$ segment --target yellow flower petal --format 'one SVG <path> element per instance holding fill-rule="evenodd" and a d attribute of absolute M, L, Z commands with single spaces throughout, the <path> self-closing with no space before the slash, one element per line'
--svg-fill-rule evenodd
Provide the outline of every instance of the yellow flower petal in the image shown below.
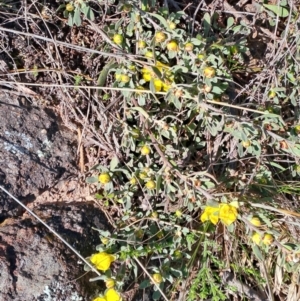
<path fill-rule="evenodd" d="M 145 73 L 143 74 L 143 78 L 146 82 L 150 82 L 151 78 L 151 77 L 150 73 Z"/>
<path fill-rule="evenodd" d="M 237 218 L 237 209 L 231 205 L 225 204 L 220 204 L 220 208 L 219 217 L 222 222 L 226 225 L 228 226 L 234 222 Z"/>
<path fill-rule="evenodd" d="M 261 241 L 261 235 L 259 233 L 255 232 L 252 236 L 252 240 L 255 244 L 259 245 Z"/>
<path fill-rule="evenodd" d="M 94 254 L 91 256 L 90 261 L 95 265 L 98 270 L 105 271 L 109 269 L 112 262 L 115 261 L 115 256 L 108 254 L 104 252 L 99 252 L 101 253 Z"/>
<path fill-rule="evenodd" d="M 266 245 L 269 245 L 273 243 L 274 239 L 274 236 L 270 234 L 267 233 L 267 235 L 266 233 L 263 239 L 263 243 Z"/>
<path fill-rule="evenodd" d="M 121 297 L 119 293 L 112 288 L 108 289 L 105 293 L 105 297 L 107 301 L 121 301 L 122 298 Z"/>
<path fill-rule="evenodd" d="M 155 89 L 156 92 L 160 92 L 162 88 L 163 84 L 161 80 L 159 79 L 154 79 L 154 82 L 153 80 Z"/>
<path fill-rule="evenodd" d="M 200 218 L 202 222 L 208 221 L 209 220 L 214 224 L 216 225 L 218 223 L 219 217 L 219 208 L 215 207 L 213 207 L 207 206 L 204 211 Z"/>
<path fill-rule="evenodd" d="M 165 93 L 166 92 L 171 88 L 171 85 L 170 84 L 162 83 L 162 89 Z"/>

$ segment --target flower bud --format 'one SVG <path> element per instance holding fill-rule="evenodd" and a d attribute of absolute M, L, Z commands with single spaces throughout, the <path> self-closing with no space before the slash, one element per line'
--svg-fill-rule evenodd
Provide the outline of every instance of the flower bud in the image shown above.
<path fill-rule="evenodd" d="M 105 237 L 101 237 L 101 239 L 100 239 L 102 243 L 102 244 L 107 245 L 109 242 L 109 238 Z"/>
<path fill-rule="evenodd" d="M 167 49 L 170 51 L 175 51 L 175 52 L 179 50 L 178 43 L 174 40 L 173 40 L 167 43 Z"/>
<path fill-rule="evenodd" d="M 193 44 L 189 42 L 190 43 L 186 43 L 184 47 L 185 51 L 189 52 L 193 51 L 194 47 L 194 45 Z"/>
<path fill-rule="evenodd" d="M 161 32 L 157 32 L 155 35 L 155 41 L 156 43 L 160 43 L 164 42 L 167 38 L 167 35 L 163 32 L 159 31 Z"/>
<path fill-rule="evenodd" d="M 128 75 L 124 74 L 122 74 L 120 78 L 120 81 L 123 83 L 128 83 L 130 81 L 130 77 Z"/>
<path fill-rule="evenodd" d="M 152 190 L 156 188 L 156 183 L 152 180 L 148 181 L 146 184 L 146 188 L 150 190 Z"/>
<path fill-rule="evenodd" d="M 143 49 L 146 48 L 147 45 L 145 41 L 141 40 L 139 40 L 138 43 L 138 47 L 139 49 Z"/>
<path fill-rule="evenodd" d="M 109 174 L 107 173 L 103 173 L 101 174 L 100 174 L 98 178 L 100 183 L 102 184 L 106 184 L 110 182 L 111 182 L 111 178 Z"/>
<path fill-rule="evenodd" d="M 155 284 L 160 284 L 163 280 L 162 275 L 160 273 L 156 273 L 152 275 L 153 281 L 154 279 Z"/>
<path fill-rule="evenodd" d="M 145 156 L 150 154 L 151 150 L 151 148 L 149 146 L 145 145 L 141 148 L 141 154 Z"/>
<path fill-rule="evenodd" d="M 109 290 L 109 288 L 113 288 L 115 285 L 115 280 L 111 278 L 107 278 L 109 279 L 106 279 L 105 284 L 107 289 L 108 288 Z"/>
<path fill-rule="evenodd" d="M 267 235 L 266 233 L 263 239 L 263 243 L 266 245 L 270 245 L 272 244 L 274 240 L 274 236 L 270 234 L 267 233 Z"/>
<path fill-rule="evenodd" d="M 259 233 L 255 232 L 252 236 L 252 240 L 255 244 L 259 245 L 261 241 L 261 235 Z"/>
<path fill-rule="evenodd" d="M 261 220 L 257 217 L 253 217 L 250 221 L 251 224 L 257 227 L 260 227 L 261 225 Z"/>
<path fill-rule="evenodd" d="M 73 4 L 69 3 L 67 4 L 66 5 L 66 9 L 69 13 L 70 12 L 74 11 L 74 7 Z"/>
<path fill-rule="evenodd" d="M 176 29 L 176 25 L 177 26 L 175 22 L 169 21 L 168 22 L 169 29 L 173 30 Z"/>
<path fill-rule="evenodd" d="M 203 72 L 204 76 L 208 78 L 212 78 L 215 77 L 216 71 L 216 69 L 212 67 L 206 67 Z"/>
<path fill-rule="evenodd" d="M 115 34 L 113 37 L 113 40 L 115 44 L 120 45 L 122 44 L 124 38 L 123 35 L 119 34 Z"/>

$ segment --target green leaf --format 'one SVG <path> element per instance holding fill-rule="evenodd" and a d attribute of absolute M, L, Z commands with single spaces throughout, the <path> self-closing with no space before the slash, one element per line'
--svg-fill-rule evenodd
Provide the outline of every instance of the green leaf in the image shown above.
<path fill-rule="evenodd" d="M 111 69 L 116 67 L 118 66 L 116 62 L 115 63 L 115 59 L 110 59 L 100 73 L 97 81 L 97 85 L 102 87 L 105 86 L 106 81 L 107 77 L 108 74 Z"/>
<path fill-rule="evenodd" d="M 150 116 L 149 115 L 143 108 L 139 107 L 133 107 L 130 109 L 135 110 L 141 113 L 146 119 L 150 119 L 151 120 Z"/>
<path fill-rule="evenodd" d="M 91 184 L 99 182 L 98 181 L 98 177 L 87 177 L 86 179 L 86 183 Z"/>
<path fill-rule="evenodd" d="M 198 46 L 202 44 L 203 42 L 200 40 L 196 38 L 192 38 L 191 41 L 195 46 Z"/>
<path fill-rule="evenodd" d="M 95 194 L 95 198 L 99 200 L 101 200 L 105 197 L 103 195 L 99 194 Z"/>
<path fill-rule="evenodd" d="M 94 21 L 94 18 L 95 20 L 94 14 L 91 8 L 89 7 L 87 7 L 86 10 L 85 15 L 88 20 Z"/>
<path fill-rule="evenodd" d="M 211 28 L 211 17 L 209 13 L 205 13 L 203 19 L 204 32 L 204 36 L 207 37 Z"/>
<path fill-rule="evenodd" d="M 139 286 L 140 289 L 144 289 L 150 286 L 151 284 L 149 279 L 145 279 L 147 280 L 142 281 Z"/>
<path fill-rule="evenodd" d="M 176 65 L 172 67 L 172 72 L 175 73 L 177 72 L 182 73 L 186 73 L 188 72 L 188 68 L 184 66 Z"/>
<path fill-rule="evenodd" d="M 287 170 L 285 168 L 278 164 L 274 162 L 269 162 L 270 165 L 275 167 L 279 169 L 285 171 L 283 170 Z"/>
<path fill-rule="evenodd" d="M 289 10 L 287 8 L 280 6 L 275 5 L 263 4 L 264 8 L 265 7 L 269 10 L 275 13 L 277 16 L 282 17 L 287 17 L 289 14 Z"/>
<path fill-rule="evenodd" d="M 68 21 L 67 23 L 71 28 L 74 24 L 74 17 L 73 19 L 74 15 L 70 13 L 69 15 L 68 13 Z"/>
<path fill-rule="evenodd" d="M 110 163 L 110 170 L 114 171 L 117 166 L 119 163 L 119 161 L 117 157 L 113 157 Z"/>
<path fill-rule="evenodd" d="M 160 71 L 157 67 L 153 66 L 152 65 L 152 69 L 154 73 L 155 73 L 157 77 L 161 79 L 162 77 L 162 75 Z"/>
<path fill-rule="evenodd" d="M 76 26 L 80 26 L 81 24 L 80 9 L 81 8 L 76 8 L 75 11 L 73 21 Z"/>
<path fill-rule="evenodd" d="M 227 20 L 227 29 L 229 29 L 234 23 L 234 18 L 233 17 L 229 17 Z"/>
<path fill-rule="evenodd" d="M 64 18 L 68 18 L 70 14 L 67 10 L 64 10 L 63 13 Z M 68 25 L 69 25 L 69 24 L 68 23 Z"/>
<path fill-rule="evenodd" d="M 253 252 L 255 256 L 256 256 L 259 261 L 263 261 L 264 259 L 262 254 L 258 246 L 256 245 L 254 246 L 253 247 Z"/>
<path fill-rule="evenodd" d="M 156 188 L 157 194 L 159 193 L 162 181 L 162 177 L 160 174 L 157 178 L 156 184 Z"/>
<path fill-rule="evenodd" d="M 146 99 L 144 95 L 140 95 L 139 97 L 138 95 L 138 104 L 141 106 L 145 106 L 146 102 Z"/>
<path fill-rule="evenodd" d="M 160 299 L 161 295 L 160 291 L 156 290 L 158 291 L 154 291 L 152 296 L 153 300 L 157 300 Z"/>
<path fill-rule="evenodd" d="M 151 79 L 150 84 L 150 90 L 154 95 L 156 92 L 154 84 L 154 81 L 155 80 Z"/>
<path fill-rule="evenodd" d="M 159 20 L 161 24 L 162 25 L 166 28 L 168 28 L 168 24 L 165 18 L 157 14 L 152 13 L 148 13 Z"/>

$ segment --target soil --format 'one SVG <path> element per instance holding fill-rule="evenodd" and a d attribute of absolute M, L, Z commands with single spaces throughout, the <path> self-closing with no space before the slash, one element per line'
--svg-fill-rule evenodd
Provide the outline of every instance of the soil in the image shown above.
<path fill-rule="evenodd" d="M 0 99 L 0 183 L 11 193 L 29 207 L 49 225 L 59 233 L 84 256 L 88 256 L 95 252 L 95 247 L 99 242 L 99 234 L 91 227 L 104 229 L 108 228 L 105 217 L 100 210 L 87 200 L 89 192 L 78 178 L 75 134 L 61 125 L 61 122 L 51 109 L 32 106 L 24 106 L 20 99 L 7 91 L 2 91 Z M 89 300 L 97 291 L 99 282 L 88 282 L 93 275 L 89 273 L 81 277 L 84 273 L 83 264 L 78 263 L 78 258 L 42 225 L 31 217 L 23 208 L 1 191 L 0 196 L 0 264 L 1 277 L 0 284 L 0 300 L 28 300 L 32 301 L 69 300 Z"/>

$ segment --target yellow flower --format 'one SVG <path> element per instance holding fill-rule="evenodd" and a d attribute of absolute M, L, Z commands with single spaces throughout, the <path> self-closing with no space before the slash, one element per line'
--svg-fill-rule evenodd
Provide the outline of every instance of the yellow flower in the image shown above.
<path fill-rule="evenodd" d="M 111 278 L 108 278 L 105 282 L 106 287 L 109 289 L 109 288 L 113 288 L 115 285 L 115 280 Z"/>
<path fill-rule="evenodd" d="M 159 43 L 163 42 L 167 39 L 167 35 L 163 32 L 160 31 L 156 33 L 155 36 L 155 42 Z"/>
<path fill-rule="evenodd" d="M 155 79 L 153 80 L 155 91 L 156 92 L 160 92 L 162 90 L 163 82 L 159 79 Z"/>
<path fill-rule="evenodd" d="M 116 73 L 115 75 L 115 79 L 118 81 L 120 81 L 122 76 L 123 75 L 119 74 Z"/>
<path fill-rule="evenodd" d="M 274 98 L 276 96 L 276 92 L 274 90 L 270 90 L 268 94 L 269 98 Z"/>
<path fill-rule="evenodd" d="M 205 77 L 210 78 L 216 77 L 215 76 L 216 72 L 216 69 L 212 67 L 206 67 L 203 72 Z"/>
<path fill-rule="evenodd" d="M 218 223 L 219 219 L 227 226 L 228 226 L 234 222 L 237 218 L 237 208 L 231 205 L 227 204 L 220 204 L 219 207 L 215 207 L 207 206 L 201 216 L 201 221 L 204 222 L 209 220 L 214 224 L 216 225 Z"/>
<path fill-rule="evenodd" d="M 179 218 L 182 216 L 182 211 L 180 210 L 176 210 L 175 212 L 175 216 Z"/>
<path fill-rule="evenodd" d="M 216 225 L 218 223 L 219 217 L 219 209 L 220 208 L 216 207 L 207 206 L 201 216 L 201 221 L 204 222 L 210 220 L 212 223 Z"/>
<path fill-rule="evenodd" d="M 174 40 L 170 41 L 167 45 L 167 49 L 170 51 L 178 51 L 179 49 L 178 43 Z"/>
<path fill-rule="evenodd" d="M 197 57 L 198 57 L 199 60 L 204 60 L 206 56 L 204 53 L 199 53 Z"/>
<path fill-rule="evenodd" d="M 169 71 L 170 67 L 169 66 L 158 61 L 157 62 L 155 66 L 160 72 L 165 74 L 165 76 L 169 82 L 173 82 L 174 78 L 174 75 Z M 149 83 L 152 78 L 157 78 L 157 76 L 150 66 L 143 66 L 145 67 L 141 69 L 142 76 L 145 81 Z M 166 84 L 171 84 L 166 82 L 165 85 L 167 88 Z M 169 86 L 168 87 L 169 89 Z"/>
<path fill-rule="evenodd" d="M 115 34 L 113 37 L 113 40 L 115 44 L 120 45 L 121 45 L 124 39 L 123 35 L 119 34 Z"/>
<path fill-rule="evenodd" d="M 141 148 L 141 154 L 145 156 L 150 154 L 151 150 L 151 148 L 149 146 L 145 145 Z"/>
<path fill-rule="evenodd" d="M 161 274 L 160 273 L 156 273 L 152 275 L 152 277 L 154 281 L 156 284 L 160 284 L 163 280 L 163 278 Z"/>
<path fill-rule="evenodd" d="M 120 78 L 120 81 L 124 83 L 128 83 L 130 81 L 130 77 L 128 75 L 124 74 L 122 74 Z"/>
<path fill-rule="evenodd" d="M 194 45 L 193 44 L 189 42 L 190 43 L 186 43 L 184 47 L 185 51 L 189 52 L 193 51 L 194 47 Z"/>
<path fill-rule="evenodd" d="M 151 180 L 146 183 L 146 188 L 150 190 L 151 190 L 155 189 L 156 185 L 157 184 L 153 181 Z"/>
<path fill-rule="evenodd" d="M 68 12 L 72 12 L 74 9 L 74 8 L 73 4 L 69 3 L 66 5 L 66 9 Z"/>
<path fill-rule="evenodd" d="M 151 78 L 155 78 L 156 76 L 155 72 L 151 69 L 149 68 L 151 67 L 143 67 L 141 71 L 143 78 L 146 82 L 150 82 Z"/>
<path fill-rule="evenodd" d="M 168 21 L 169 29 L 173 30 L 176 29 L 176 23 L 172 22 L 173 21 Z"/>
<path fill-rule="evenodd" d="M 266 233 L 263 239 L 263 243 L 266 245 L 269 245 L 273 243 L 274 239 L 274 236 L 270 234 L 267 233 L 267 235 Z"/>
<path fill-rule="evenodd" d="M 130 184 L 132 185 L 136 185 L 137 184 L 137 180 L 136 177 L 132 177 L 130 180 Z"/>
<path fill-rule="evenodd" d="M 142 49 L 146 48 L 147 45 L 145 41 L 141 40 L 139 40 L 138 43 L 138 48 Z"/>
<path fill-rule="evenodd" d="M 110 182 L 111 180 L 111 178 L 109 174 L 107 173 L 103 173 L 101 174 L 100 174 L 98 178 L 100 183 L 102 184 L 106 184 Z"/>
<path fill-rule="evenodd" d="M 105 297 L 106 301 L 121 301 L 122 299 L 120 295 L 117 291 L 112 288 L 108 289 L 105 293 Z"/>
<path fill-rule="evenodd" d="M 252 236 L 252 240 L 255 244 L 259 245 L 261 241 L 261 235 L 259 233 L 255 232 Z"/>
<path fill-rule="evenodd" d="M 144 171 L 140 172 L 139 175 L 140 179 L 144 180 L 145 179 L 148 177 L 148 174 Z"/>
<path fill-rule="evenodd" d="M 145 53 L 145 57 L 147 58 L 151 58 L 149 59 L 154 58 L 154 55 L 152 51 L 148 51 Z"/>
<path fill-rule="evenodd" d="M 169 69 L 170 67 L 166 64 L 162 63 L 159 61 L 157 61 L 156 66 L 161 72 Z"/>
<path fill-rule="evenodd" d="M 166 92 L 171 88 L 171 85 L 163 82 L 162 85 L 162 89 L 165 93 Z"/>
<path fill-rule="evenodd" d="M 300 134 L 300 125 L 296 125 L 294 128 L 294 131 L 297 135 Z"/>
<path fill-rule="evenodd" d="M 219 217 L 222 222 L 226 225 L 228 226 L 234 222 L 237 218 L 237 208 L 234 207 L 230 205 L 226 204 L 220 204 Z"/>
<path fill-rule="evenodd" d="M 116 259 L 114 255 L 108 254 L 104 252 L 100 252 L 96 254 L 93 254 L 90 259 L 91 262 L 95 265 L 98 270 L 105 271 L 109 269 L 112 262 Z"/>
<path fill-rule="evenodd" d="M 105 245 L 109 243 L 109 238 L 105 237 L 101 237 L 100 239 L 103 244 Z"/>
<path fill-rule="evenodd" d="M 260 227 L 262 225 L 261 220 L 257 217 L 253 217 L 250 221 L 251 224 L 257 227 Z"/>
<path fill-rule="evenodd" d="M 94 301 L 106 301 L 106 299 L 102 297 L 98 297 L 94 299 L 92 300 Z"/>
<path fill-rule="evenodd" d="M 242 141 L 242 146 L 246 148 L 247 148 L 251 146 L 251 141 L 249 140 L 245 140 L 247 141 Z"/>

